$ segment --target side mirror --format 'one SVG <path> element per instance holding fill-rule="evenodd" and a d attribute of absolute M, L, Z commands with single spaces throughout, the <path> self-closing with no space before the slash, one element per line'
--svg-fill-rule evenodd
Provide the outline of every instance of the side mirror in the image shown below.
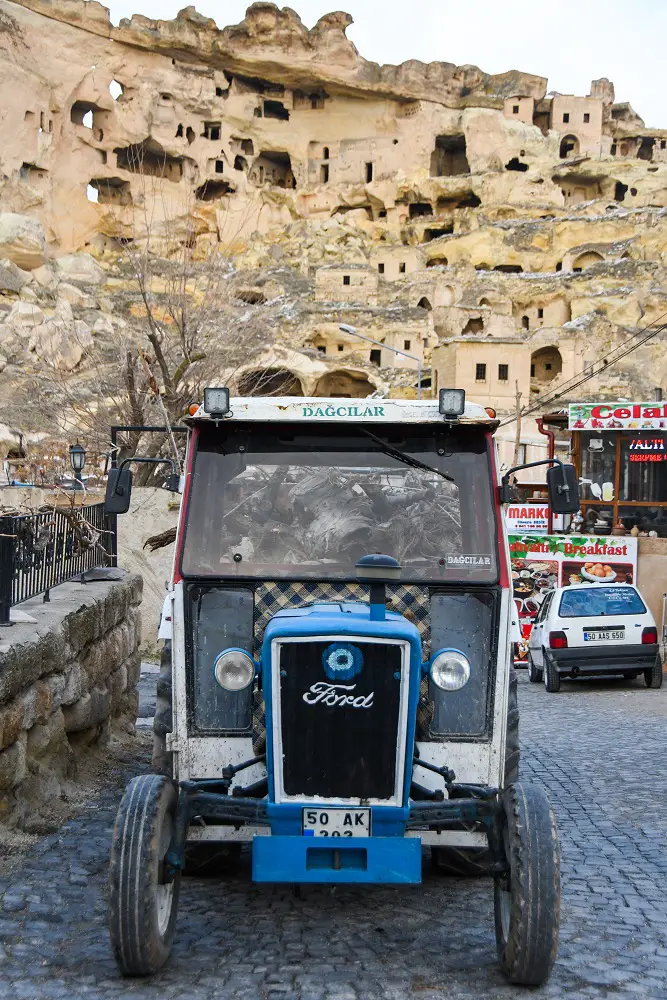
<path fill-rule="evenodd" d="M 576 471 L 574 466 L 565 464 L 551 467 L 547 472 L 546 476 L 549 496 L 549 500 L 552 512 L 556 514 L 572 514 L 578 512 L 580 504 L 579 490 Z"/>
<path fill-rule="evenodd" d="M 132 471 L 126 467 L 109 469 L 104 506 L 106 513 L 117 514 L 125 513 L 129 510 L 132 487 Z"/>
<path fill-rule="evenodd" d="M 165 483 L 165 487 L 167 491 L 174 493 L 178 493 L 180 488 L 180 477 L 178 473 L 171 473 L 167 478 Z"/>
<path fill-rule="evenodd" d="M 500 490 L 500 500 L 501 504 L 506 504 L 512 502 L 514 499 L 514 486 L 507 480 L 503 479 Z"/>

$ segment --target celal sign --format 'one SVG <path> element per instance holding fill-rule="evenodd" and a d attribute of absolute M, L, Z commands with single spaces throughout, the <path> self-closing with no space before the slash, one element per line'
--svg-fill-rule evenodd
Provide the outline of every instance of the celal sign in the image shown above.
<path fill-rule="evenodd" d="M 667 403 L 654 402 L 610 403 L 570 403 L 569 408 L 568 429 L 573 430 L 640 429 L 667 429 Z"/>
<path fill-rule="evenodd" d="M 508 534 L 515 534 L 521 532 L 540 533 L 546 533 L 548 528 L 549 505 L 545 503 L 528 502 L 524 504 L 510 504 L 506 510 L 505 518 Z"/>

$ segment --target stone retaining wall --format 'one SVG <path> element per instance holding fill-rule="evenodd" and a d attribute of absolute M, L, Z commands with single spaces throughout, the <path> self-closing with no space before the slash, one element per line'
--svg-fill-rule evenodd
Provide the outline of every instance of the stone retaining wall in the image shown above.
<path fill-rule="evenodd" d="M 39 829 L 42 817 L 55 810 L 68 782 L 76 778 L 77 756 L 107 740 L 111 722 L 133 733 L 138 701 L 136 687 L 140 672 L 140 605 L 143 585 L 141 577 L 114 569 L 108 579 L 87 583 L 71 582 L 52 589 L 49 604 L 38 597 L 17 607 L 20 621 L 10 627 L 0 627 L 0 822 L 28 829 Z"/>

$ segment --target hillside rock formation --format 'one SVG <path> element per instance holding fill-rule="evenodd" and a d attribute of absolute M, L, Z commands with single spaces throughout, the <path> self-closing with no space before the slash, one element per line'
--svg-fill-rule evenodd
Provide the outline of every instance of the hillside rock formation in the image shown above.
<path fill-rule="evenodd" d="M 549 94 L 546 79 L 517 71 L 492 76 L 473 66 L 408 61 L 393 67 L 365 61 L 344 33 L 352 19 L 341 11 L 324 16 L 309 30 L 293 10 L 255 2 L 239 25 L 220 28 L 188 6 L 171 22 L 136 15 L 114 28 L 104 7 L 92 0 L 0 0 L 0 204 L 0 366 L 7 396 L 17 397 L 26 369 L 48 363 L 75 378 L 83 393 L 101 390 L 89 358 L 99 349 L 110 365 L 120 336 L 143 335 L 142 301 L 127 265 L 129 251 L 172 259 L 175 247 L 188 246 L 201 261 L 217 246 L 235 275 L 234 310 L 224 310 L 224 324 L 253 322 L 264 327 L 242 365 L 231 365 L 223 344 L 204 352 L 208 377 L 229 377 L 239 390 L 364 396 L 375 391 L 414 395 L 418 358 L 428 392 L 455 376 L 474 398 L 510 413 L 518 380 L 524 403 L 553 400 L 556 390 L 644 327 L 659 326 L 667 313 L 667 130 L 648 129 L 628 103 L 617 103 L 609 80 L 594 80 L 587 96 Z M 575 396 L 646 395 L 667 382 L 660 335 L 589 381 Z M 154 270 L 149 283 L 156 297 L 165 293 L 168 278 Z M 540 440 L 532 421 L 524 423 L 525 444 L 537 448 Z M 338 328 L 348 323 L 381 345 L 371 345 Z"/>

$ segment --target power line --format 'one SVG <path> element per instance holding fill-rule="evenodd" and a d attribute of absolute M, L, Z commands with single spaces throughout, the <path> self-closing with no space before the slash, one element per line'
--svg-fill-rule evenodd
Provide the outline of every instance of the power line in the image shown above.
<path fill-rule="evenodd" d="M 617 346 L 582 372 L 581 376 L 574 376 L 566 383 L 550 398 L 538 400 L 532 405 L 521 411 L 521 416 L 525 416 L 552 404 L 581 385 L 605 371 L 612 365 L 618 362 L 643 345 L 657 334 L 667 329 L 667 323 L 655 328 L 645 327 L 638 331 L 621 344 Z M 647 330 L 651 332 L 646 336 L 623 352 L 624 347 Z M 515 422 L 517 416 L 512 416 L 501 422 L 499 426 L 503 426 Z M 606 359 L 620 351 L 623 351 L 610 361 Z M 666 311 L 657 318 L 661 319 L 667 315 Z"/>
<path fill-rule="evenodd" d="M 642 328 L 632 335 L 625 341 L 613 348 L 578 375 L 574 376 L 561 386 L 551 399 L 543 399 L 539 400 L 525 412 L 530 412 L 560 398 L 572 389 L 586 381 L 625 356 L 629 351 L 615 358 L 605 365 L 605 361 L 643 333 L 650 331 L 648 337 L 633 346 L 630 350 L 640 346 L 657 333 L 665 329 L 665 324 L 657 328 L 650 326 Z M 593 371 L 593 367 L 602 363 L 604 367 Z M 657 319 L 659 320 L 667 316 L 667 312 L 659 315 Z M 584 374 L 590 372 L 584 379 L 579 376 Z"/>

